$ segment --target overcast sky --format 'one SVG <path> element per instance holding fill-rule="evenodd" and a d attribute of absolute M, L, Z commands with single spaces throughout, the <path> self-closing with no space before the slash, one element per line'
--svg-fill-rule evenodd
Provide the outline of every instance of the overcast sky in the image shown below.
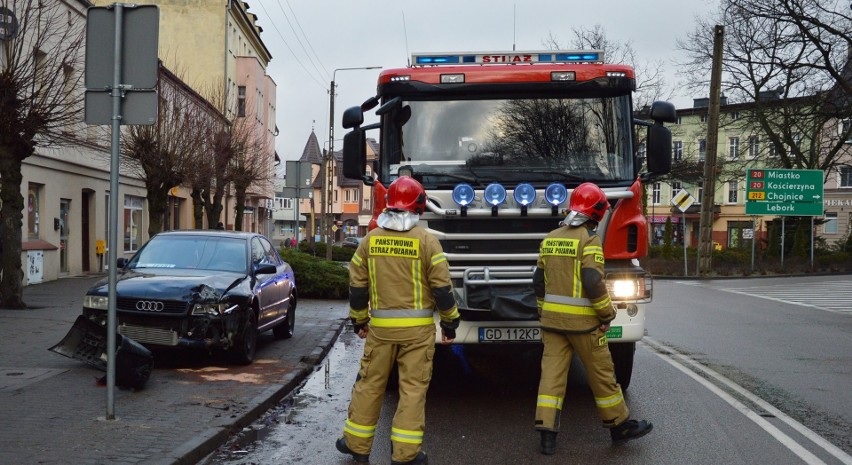
<path fill-rule="evenodd" d="M 333 70 L 343 68 L 380 66 L 386 69 L 406 66 L 412 52 L 485 51 L 530 50 L 547 49 L 543 42 L 552 34 L 563 46 L 572 43 L 572 29 L 600 24 L 612 41 L 631 42 L 639 58 L 645 60 L 663 60 L 671 71 L 666 81 L 673 87 L 678 78 L 673 63 L 678 57 L 675 41 L 694 29 L 695 18 L 712 10 L 717 0 L 611 0 L 592 2 L 569 0 L 431 0 L 427 1 L 385 0 L 249 0 L 250 11 L 258 16 L 258 23 L 263 29 L 262 38 L 273 57 L 267 71 L 277 84 L 277 124 L 280 131 L 276 144 L 277 153 L 285 160 L 298 159 L 313 128 L 322 147 L 327 147 L 329 131 L 329 88 L 333 74 L 337 87 L 335 102 L 335 150 L 341 149 L 344 131 L 340 125 L 341 112 L 375 94 L 379 70 Z M 692 95 L 676 95 L 672 102 L 679 108 L 692 105 Z"/>

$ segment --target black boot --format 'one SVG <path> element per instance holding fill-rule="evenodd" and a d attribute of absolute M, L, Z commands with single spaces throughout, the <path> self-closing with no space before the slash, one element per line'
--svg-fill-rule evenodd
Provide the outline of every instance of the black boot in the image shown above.
<path fill-rule="evenodd" d="M 628 420 L 610 429 L 611 436 L 613 444 L 621 444 L 631 440 L 639 438 L 645 435 L 651 431 L 653 427 L 652 424 L 643 420 Z"/>
<path fill-rule="evenodd" d="M 541 453 L 547 455 L 551 455 L 555 454 L 556 450 L 556 442 L 557 432 L 551 431 L 540 431 L 541 435 Z"/>
<path fill-rule="evenodd" d="M 369 463 L 369 454 L 359 454 L 352 451 L 348 446 L 344 437 L 342 437 L 337 440 L 335 445 L 337 450 L 342 453 L 351 455 L 353 459 L 356 463 Z"/>
<path fill-rule="evenodd" d="M 392 465 L 428 465 L 428 458 L 426 453 L 422 450 L 417 453 L 414 459 L 404 462 L 392 461 Z"/>

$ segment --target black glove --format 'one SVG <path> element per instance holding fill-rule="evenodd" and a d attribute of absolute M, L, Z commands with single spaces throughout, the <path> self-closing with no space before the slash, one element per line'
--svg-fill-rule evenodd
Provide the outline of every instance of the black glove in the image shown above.
<path fill-rule="evenodd" d="M 440 325 L 444 336 L 449 339 L 455 339 L 456 335 L 456 330 L 458 327 L 460 322 L 461 321 L 457 318 L 449 322 L 440 321 Z"/>
<path fill-rule="evenodd" d="M 353 324 L 353 329 L 354 333 L 358 334 L 367 324 L 368 323 L 358 324 L 355 322 L 358 321 L 354 318 L 351 318 L 352 326 Z"/>

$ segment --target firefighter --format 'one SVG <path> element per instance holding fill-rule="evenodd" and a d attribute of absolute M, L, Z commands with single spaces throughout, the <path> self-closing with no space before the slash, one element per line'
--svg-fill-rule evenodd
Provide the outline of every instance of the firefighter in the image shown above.
<path fill-rule="evenodd" d="M 459 315 L 451 284 L 448 263 L 438 240 L 417 223 L 426 206 L 426 195 L 421 183 L 408 176 L 401 176 L 390 185 L 387 194 L 387 207 L 377 218 L 378 227 L 366 235 L 356 250 L 350 264 L 350 316 L 355 332 L 366 341 L 358 375 L 355 382 L 343 435 L 335 444 L 338 451 L 352 456 L 355 462 L 367 464 L 388 379 L 395 362 L 399 372 L 399 399 L 391 430 L 392 460 L 393 465 L 428 464 L 427 454 L 421 450 L 425 426 L 425 399 L 431 377 L 435 342 L 434 309 L 439 312 L 443 344 L 452 344 L 459 321 Z"/>
<path fill-rule="evenodd" d="M 583 183 L 572 192 L 567 216 L 557 229 L 549 233 L 541 243 L 539 257 L 533 279 L 542 330 L 543 353 L 541 364 L 541 376 L 536 406 L 535 427 L 541 434 L 541 452 L 549 456 L 556 452 L 556 440 L 572 354 L 576 352 L 586 369 L 598 412 L 604 427 L 609 429 L 613 443 L 618 444 L 641 437 L 651 431 L 652 423 L 629 419 L 629 412 L 620 385 L 616 382 L 606 334 L 616 314 L 608 293 L 604 276 L 604 259 L 601 240 L 595 230 L 609 206 L 605 193 L 593 183 Z"/>

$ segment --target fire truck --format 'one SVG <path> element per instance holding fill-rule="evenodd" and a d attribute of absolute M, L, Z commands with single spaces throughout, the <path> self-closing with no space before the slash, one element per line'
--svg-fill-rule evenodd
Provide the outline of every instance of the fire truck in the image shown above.
<path fill-rule="evenodd" d="M 344 136 L 343 175 L 373 185 L 373 222 L 385 206 L 386 187 L 400 175 L 414 176 L 428 192 L 427 210 L 418 223 L 439 238 L 448 261 L 461 317 L 456 343 L 467 344 L 539 343 L 540 325 L 531 283 L 541 240 L 564 219 L 571 191 L 582 182 L 593 182 L 603 189 L 612 207 L 596 230 L 602 238 L 608 286 L 618 313 L 608 333 L 617 379 L 625 390 L 631 381 L 635 344 L 645 333 L 645 305 L 652 301 L 653 279 L 638 261 L 648 253 L 648 224 L 643 209 L 643 185 L 671 171 L 671 133 L 663 124 L 677 120 L 673 104 L 655 101 L 642 121 L 635 116 L 632 101 L 635 84 L 634 69 L 626 65 L 605 63 L 603 50 L 565 50 L 412 54 L 408 67 L 381 71 L 375 96 L 343 112 L 342 127 L 352 130 Z M 366 134 L 378 141 L 379 155 L 367 163 Z M 377 123 L 364 124 L 364 113 L 376 109 Z"/>

